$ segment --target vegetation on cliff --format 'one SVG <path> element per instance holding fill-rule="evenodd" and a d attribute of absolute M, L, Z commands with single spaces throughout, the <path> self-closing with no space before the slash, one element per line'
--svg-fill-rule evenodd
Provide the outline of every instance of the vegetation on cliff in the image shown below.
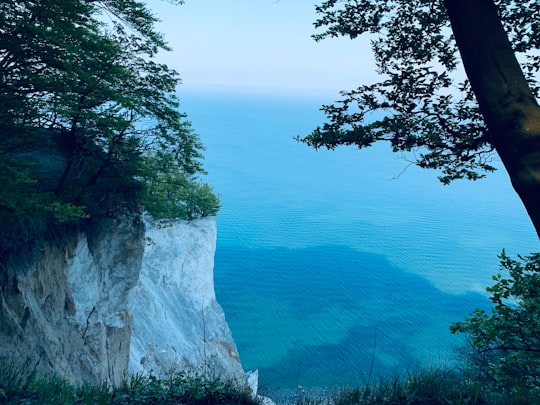
<path fill-rule="evenodd" d="M 1 248 L 8 248 L 15 239 L 24 241 L 49 223 L 74 222 L 106 214 L 126 204 L 141 206 L 157 218 L 180 218 L 187 219 L 216 214 L 220 203 L 209 186 L 200 182 L 199 176 L 205 173 L 201 162 L 203 146 L 184 115 L 178 111 L 179 104 L 175 94 L 179 81 L 178 74 L 165 65 L 155 62 L 157 52 L 169 50 L 165 41 L 154 27 L 156 20 L 143 2 L 135 0 L 82 1 L 6 0 L 0 4 L 0 164 L 4 183 L 0 191 Z"/>
<path fill-rule="evenodd" d="M 249 405 L 255 405 L 259 403 L 247 387 L 238 387 L 235 383 L 199 375 L 191 375 L 181 372 L 173 372 L 161 379 L 151 375 L 146 376 L 136 375 L 125 381 L 119 387 L 112 387 L 106 384 L 99 386 L 76 386 L 63 379 L 39 376 L 23 377 L 20 369 L 3 366 L 0 370 L 0 403 L 4 404 L 67 405 L 106 405 L 149 404 L 162 405 L 171 404 L 214 405 L 222 404 Z"/>

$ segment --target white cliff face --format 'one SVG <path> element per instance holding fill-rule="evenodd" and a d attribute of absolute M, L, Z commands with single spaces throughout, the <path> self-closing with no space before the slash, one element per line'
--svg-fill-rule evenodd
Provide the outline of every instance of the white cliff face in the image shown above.
<path fill-rule="evenodd" d="M 213 270 L 216 241 L 216 222 L 214 216 L 189 222 L 182 221 L 160 228 L 147 221 L 146 237 L 149 241 L 145 248 L 139 282 L 132 292 L 134 321 L 131 345 L 129 369 L 130 373 L 144 373 L 151 372 L 160 376 L 172 369 L 193 371 L 214 377 L 231 378 L 239 382 L 244 382 L 244 375 L 237 351 L 223 312 L 215 298 Z"/>
<path fill-rule="evenodd" d="M 145 227 L 140 213 L 125 213 L 119 217 L 99 220 L 84 229 L 64 230 L 62 234 L 50 235 L 0 263 L 0 362 L 25 364 L 27 371 L 60 376 L 76 384 L 100 384 L 105 381 L 117 385 L 131 372 L 153 372 L 159 375 L 172 369 L 194 371 L 211 376 L 231 378 L 242 384 L 244 376 L 237 352 L 222 310 L 215 298 L 213 279 L 213 264 L 216 240 L 216 218 L 207 218 L 190 222 L 178 222 L 169 227 L 156 228 L 149 224 L 146 236 L 153 241 L 145 246 Z"/>
<path fill-rule="evenodd" d="M 111 219 L 103 219 L 86 230 L 68 231 L 64 234 L 50 237 L 33 245 L 31 249 L 11 258 L 2 270 L 2 281 L 0 315 L 0 355 L 5 361 L 26 364 L 29 372 L 35 371 L 49 375 L 58 375 L 78 384 L 84 383 L 99 384 L 105 381 L 118 385 L 124 377 L 129 357 L 129 345 L 132 323 L 128 302 L 129 293 L 138 280 L 143 250 L 144 226 L 138 213 L 130 213 Z"/>

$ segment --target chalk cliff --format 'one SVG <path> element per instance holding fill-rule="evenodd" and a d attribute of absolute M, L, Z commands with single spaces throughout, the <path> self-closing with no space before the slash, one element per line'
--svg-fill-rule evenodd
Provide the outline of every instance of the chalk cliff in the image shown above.
<path fill-rule="evenodd" d="M 162 227 L 146 222 L 147 245 L 145 249 L 139 281 L 132 293 L 134 305 L 134 325 L 131 343 L 130 372 L 151 372 L 162 375 L 173 367 L 181 370 L 185 369 L 212 376 L 218 376 L 243 381 L 244 374 L 233 339 L 222 310 L 215 297 L 213 272 L 216 243 L 216 222 L 213 216 L 194 221 L 181 221 Z"/>
<path fill-rule="evenodd" d="M 2 271 L 0 319 L 0 346 L 3 359 L 25 364 L 28 370 L 65 377 L 75 383 L 97 383 L 108 381 L 115 384 L 121 381 L 127 368 L 132 321 L 128 300 L 130 292 L 138 281 L 144 246 L 143 242 L 144 226 L 139 213 L 125 213 L 115 218 L 101 220 L 84 229 L 74 230 L 64 229 L 61 234 L 51 234 L 8 259 Z"/>
<path fill-rule="evenodd" d="M 215 248 L 216 226 L 214 217 L 190 222 L 178 222 L 169 227 L 157 228 L 149 224 L 147 233 L 140 213 L 131 212 L 98 221 L 83 229 L 63 229 L 61 233 L 51 234 L 16 255 L 3 260 L 0 276 L 0 356 L 2 360 L 25 363 L 28 370 L 62 376 L 75 383 L 120 383 L 128 371 L 161 373 L 174 366 L 205 372 L 211 370 L 219 375 L 242 379 L 243 374 L 234 343 L 222 311 L 215 299 L 213 284 L 213 259 Z"/>

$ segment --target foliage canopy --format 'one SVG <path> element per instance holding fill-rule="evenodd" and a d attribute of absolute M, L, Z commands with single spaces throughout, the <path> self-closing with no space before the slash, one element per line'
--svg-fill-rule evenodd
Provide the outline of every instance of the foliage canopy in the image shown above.
<path fill-rule="evenodd" d="M 219 202 L 208 185 L 200 184 L 198 175 L 205 173 L 201 162 L 203 146 L 185 118 L 178 110 L 179 104 L 175 93 L 179 80 L 177 72 L 155 61 L 156 53 L 169 49 L 162 35 L 155 30 L 156 19 L 143 3 L 137 0 L 105 0 L 101 1 L 61 0 L 52 2 L 44 0 L 5 0 L 0 5 L 0 167 L 5 176 L 4 186 L 0 191 L 0 217 L 3 223 L 13 225 L 2 236 L 3 241 L 16 230 L 19 238 L 33 228 L 44 226 L 43 221 L 74 221 L 106 214 L 123 204 L 137 203 L 158 217 L 191 219 L 201 215 L 214 215 L 219 208 Z M 189 200 L 199 193 L 205 198 L 195 204 Z"/>
<path fill-rule="evenodd" d="M 312 147 L 333 149 L 339 145 L 353 145 L 364 148 L 378 141 L 389 141 L 394 152 L 416 152 L 415 163 L 421 167 L 441 170 L 440 180 L 446 184 L 458 178 L 478 179 L 494 169 L 492 135 L 487 127 L 468 79 L 463 75 L 461 61 L 446 6 L 451 1 L 417 0 L 387 0 L 383 1 L 363 0 L 328 0 L 316 7 L 319 17 L 315 23 L 316 28 L 325 28 L 324 32 L 314 35 L 316 40 L 332 37 L 345 36 L 355 38 L 361 35 L 369 36 L 376 66 L 382 81 L 363 85 L 354 90 L 341 92 L 342 99 L 335 104 L 322 107 L 329 120 L 301 140 Z M 538 74 L 540 67 L 540 3 L 535 0 L 496 0 L 499 15 L 535 96 L 539 98 L 540 86 Z"/>

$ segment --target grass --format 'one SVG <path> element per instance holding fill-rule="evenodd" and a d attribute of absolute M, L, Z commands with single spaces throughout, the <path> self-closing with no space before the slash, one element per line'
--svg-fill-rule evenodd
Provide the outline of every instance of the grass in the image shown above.
<path fill-rule="evenodd" d="M 322 390 L 300 390 L 288 399 L 280 398 L 279 404 L 296 405 L 533 405 L 540 404 L 540 390 L 522 389 L 518 387 L 509 387 L 503 390 L 497 389 L 484 380 L 471 377 L 459 370 L 443 368 L 433 368 L 406 372 L 405 374 L 382 378 L 377 381 L 364 386 L 356 387 L 340 387 Z"/>
<path fill-rule="evenodd" d="M 194 376 L 181 372 L 172 372 L 164 378 L 160 379 L 154 376 L 136 375 L 125 381 L 118 387 L 112 387 L 106 383 L 99 386 L 75 386 L 63 379 L 39 376 L 20 377 L 25 374 L 15 367 L 7 366 L 0 369 L 0 404 L 34 405 L 117 405 L 138 404 L 153 405 L 182 404 L 205 405 L 223 404 L 254 405 L 259 404 L 247 387 L 239 387 L 234 383 L 201 376 Z"/>
<path fill-rule="evenodd" d="M 118 388 L 105 384 L 98 386 L 75 386 L 62 379 L 38 376 L 22 377 L 23 373 L 20 369 L 5 366 L 0 368 L 0 404 L 35 405 L 103 405 L 152 404 L 234 405 L 260 405 L 260 400 L 254 398 L 248 388 L 238 387 L 235 383 L 202 376 L 195 376 L 182 372 L 172 372 L 164 378 L 159 379 L 151 375 L 137 375 L 125 380 Z M 508 387 L 504 389 L 497 389 L 486 380 L 455 369 L 441 367 L 408 372 L 392 377 L 381 378 L 364 386 L 306 390 L 300 388 L 294 393 L 283 396 L 277 395 L 273 398 L 277 404 L 298 405 L 479 405 L 540 405 L 540 389 L 520 389 L 520 387 Z"/>

